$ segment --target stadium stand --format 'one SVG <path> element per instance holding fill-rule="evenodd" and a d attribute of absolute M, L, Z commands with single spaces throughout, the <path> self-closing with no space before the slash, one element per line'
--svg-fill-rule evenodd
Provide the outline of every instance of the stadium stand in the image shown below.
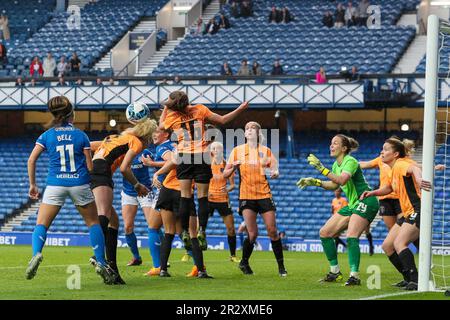
<path fill-rule="evenodd" d="M 379 0 L 370 3 L 382 5 L 381 28 L 369 30 L 365 27 L 333 28 L 322 27 L 321 18 L 324 11 L 335 9 L 335 4 L 325 0 L 303 1 L 282 1 L 275 3 L 279 7 L 287 6 L 294 17 L 294 21 L 286 24 L 274 24 L 268 22 L 268 14 L 273 1 L 256 1 L 253 6 L 254 16 L 249 18 L 235 18 L 231 16 L 229 5 L 225 6 L 224 12 L 230 19 L 231 29 L 220 29 L 216 35 L 197 36 L 192 34 L 186 36 L 179 46 L 153 71 L 152 75 L 218 75 L 223 61 L 227 61 L 236 74 L 242 58 L 259 62 L 265 74 L 270 73 L 274 59 L 281 59 L 285 74 L 315 74 L 320 66 L 324 66 L 327 73 L 337 74 L 343 66 L 349 67 L 355 64 L 361 73 L 389 73 L 415 36 L 415 28 L 395 26 L 394 25 L 404 11 L 414 9 L 419 1 L 415 0 L 399 1 Z"/>
<path fill-rule="evenodd" d="M 78 53 L 82 63 L 81 74 L 87 74 L 90 67 L 114 46 L 122 36 L 144 16 L 155 16 L 155 12 L 165 5 L 167 0 L 103 0 L 86 5 L 81 11 L 81 30 L 69 30 L 67 26 L 68 13 L 53 13 L 53 18 L 29 39 L 9 49 L 8 53 L 9 63 L 7 67 L 8 72 L 5 76 L 29 75 L 28 68 L 32 58 L 36 56 L 43 57 L 50 51 L 58 62 L 62 55 L 69 59 L 74 51 Z M 22 0 L 16 7 L 20 10 L 29 5 Z M 56 1 L 45 0 L 46 3 L 53 3 Z"/>
<path fill-rule="evenodd" d="M 324 165 L 331 167 L 333 161 L 329 156 L 329 143 L 331 138 L 337 132 L 300 133 L 296 135 L 296 158 L 290 159 L 280 158 L 280 178 L 276 180 L 270 180 L 273 196 L 277 206 L 277 222 L 279 229 L 284 229 L 289 237 L 299 237 L 307 239 L 318 239 L 319 229 L 329 217 L 331 212 L 330 203 L 335 194 L 315 188 L 310 188 L 300 191 L 295 184 L 299 177 L 317 176 L 317 172 L 307 164 L 306 159 L 307 154 L 314 153 L 323 161 Z M 34 142 L 32 138 L 16 139 L 2 140 L 0 147 L 1 156 L 0 161 L 2 165 L 0 169 L 0 216 L 7 216 L 27 201 L 28 185 L 26 169 L 26 161 Z M 420 136 L 418 132 L 410 132 L 406 135 L 402 132 L 388 132 L 384 134 L 375 132 L 351 132 L 347 134 L 357 138 L 362 146 L 354 155 L 358 160 L 369 160 L 375 158 L 378 154 L 385 138 L 394 135 L 416 139 Z M 49 230 L 53 232 L 67 232 L 84 233 L 88 230 L 71 201 L 67 202 Z M 209 220 L 208 229 L 208 235 L 224 235 L 226 231 L 222 221 L 217 213 Z M 43 158 L 38 161 L 37 179 L 41 192 L 45 185 L 47 156 L 44 154 Z M 115 186 L 114 207 L 120 212 L 120 193 L 122 185 L 122 175 L 117 171 L 114 177 Z M 147 224 L 140 208 L 135 223 L 135 233 L 139 236 L 145 236 L 147 232 Z M 36 215 L 32 215 L 19 226 L 15 227 L 13 231 L 32 231 L 36 222 Z M 374 188 L 378 187 L 379 175 L 378 170 L 366 170 L 365 175 L 370 185 Z M 381 220 L 372 231 L 374 238 L 383 239 L 388 231 Z M 232 206 L 236 212 L 238 201 L 238 190 L 231 192 Z M 443 192 L 443 185 L 450 187 L 450 183 L 437 179 L 436 186 L 436 192 Z M 442 202 L 434 204 L 438 214 L 443 208 L 450 209 L 450 205 Z M 258 222 L 261 235 L 267 235 L 262 221 L 259 216 Z M 8 168 L 12 167 L 18 168 L 12 174 Z M 236 218 L 236 228 L 240 223 L 242 219 Z M 285 144 L 281 143 L 280 150 L 284 148 Z M 121 222 L 121 233 L 123 233 L 123 223 Z M 436 222 L 435 227 L 443 227 Z M 444 159 L 438 158 L 440 164 Z M 435 237 L 439 236 L 436 231 Z"/>

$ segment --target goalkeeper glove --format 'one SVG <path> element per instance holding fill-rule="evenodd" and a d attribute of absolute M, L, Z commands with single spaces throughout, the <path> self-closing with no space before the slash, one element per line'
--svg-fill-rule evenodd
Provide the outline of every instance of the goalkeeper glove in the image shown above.
<path fill-rule="evenodd" d="M 296 185 L 300 188 L 303 189 L 307 186 L 315 186 L 319 187 L 322 186 L 322 182 L 320 179 L 312 178 L 301 178 L 301 179 L 297 181 Z"/>
<path fill-rule="evenodd" d="M 313 154 L 309 154 L 309 155 L 307 158 L 307 160 L 311 166 L 312 166 L 319 171 L 322 175 L 327 176 L 330 172 L 330 170 L 324 167 L 320 160 L 314 155 Z"/>

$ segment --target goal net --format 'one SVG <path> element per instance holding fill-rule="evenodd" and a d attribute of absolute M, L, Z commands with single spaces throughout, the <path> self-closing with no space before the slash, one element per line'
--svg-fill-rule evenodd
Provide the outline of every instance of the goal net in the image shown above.
<path fill-rule="evenodd" d="M 450 136 L 450 67 L 449 63 L 450 51 L 450 26 L 449 22 L 440 21 L 436 16 L 430 16 L 428 22 L 425 99 L 424 131 L 423 142 L 423 180 L 434 181 L 434 189 L 431 193 L 422 191 L 422 203 L 419 263 L 419 291 L 444 290 L 450 288 Z M 434 170 L 435 165 L 444 165 L 443 170 Z M 438 105 L 439 101 L 446 101 L 445 105 Z"/>

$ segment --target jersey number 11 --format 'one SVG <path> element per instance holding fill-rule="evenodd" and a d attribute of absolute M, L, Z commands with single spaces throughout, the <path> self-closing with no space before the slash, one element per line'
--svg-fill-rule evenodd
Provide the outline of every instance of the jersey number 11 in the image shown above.
<path fill-rule="evenodd" d="M 69 172 L 73 172 L 77 169 L 75 168 L 74 151 L 74 146 L 75 145 L 72 144 L 68 145 L 61 145 L 56 147 L 56 149 L 60 154 L 61 173 L 62 172 L 66 172 L 68 171 L 66 165 L 66 157 L 65 150 L 68 151 L 69 156 L 70 168 Z"/>

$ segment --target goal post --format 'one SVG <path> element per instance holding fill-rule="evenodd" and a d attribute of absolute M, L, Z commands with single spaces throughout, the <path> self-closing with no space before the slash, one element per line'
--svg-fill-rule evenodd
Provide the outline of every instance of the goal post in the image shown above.
<path fill-rule="evenodd" d="M 426 63 L 425 98 L 424 109 L 423 140 L 422 175 L 424 180 L 429 181 L 434 185 L 434 167 L 435 153 L 436 131 L 436 119 L 438 88 L 439 54 L 439 18 L 435 15 L 428 16 L 427 30 Z M 421 208 L 421 212 L 419 263 L 419 270 L 418 291 L 431 291 L 430 281 L 432 250 L 433 205 L 434 193 L 434 187 L 430 192 L 422 191 Z"/>

